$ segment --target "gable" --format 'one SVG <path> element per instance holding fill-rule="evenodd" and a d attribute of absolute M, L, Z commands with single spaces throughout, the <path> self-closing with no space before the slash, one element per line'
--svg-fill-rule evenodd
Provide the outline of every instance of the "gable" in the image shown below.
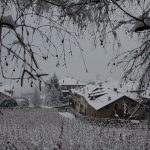
<path fill-rule="evenodd" d="M 109 103 L 109 104 L 104 106 L 99 109 L 97 110 L 99 110 L 106 107 L 107 106 L 113 105 L 113 104 L 121 102 L 119 101 L 130 103 L 140 104 L 138 102 L 126 96 L 123 96 L 118 99 L 114 101 Z"/>

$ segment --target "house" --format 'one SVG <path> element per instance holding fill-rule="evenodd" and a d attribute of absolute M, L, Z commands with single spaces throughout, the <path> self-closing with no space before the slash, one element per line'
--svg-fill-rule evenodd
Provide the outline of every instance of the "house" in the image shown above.
<path fill-rule="evenodd" d="M 8 85 L 2 85 L 1 81 L 0 84 L 0 100 L 3 100 L 3 98 L 7 97 L 5 98 L 12 97 L 14 92 L 13 87 L 12 87 Z"/>
<path fill-rule="evenodd" d="M 87 84 L 80 82 L 82 81 L 76 80 L 72 78 L 66 77 L 68 78 L 61 79 L 60 78 L 59 83 L 61 90 L 63 94 L 63 96 L 67 96 L 69 93 L 71 89 L 76 89 L 76 90 L 81 88 L 85 86 Z"/>
<path fill-rule="evenodd" d="M 0 107 L 6 107 L 4 108 L 9 107 L 9 108 L 12 107 L 16 107 L 17 105 L 17 103 L 13 97 L 13 94 L 14 92 L 12 87 L 8 85 L 3 85 L 1 81 L 0 84 Z"/>
<path fill-rule="evenodd" d="M 136 90 L 132 89 L 136 86 L 131 86 L 131 84 L 126 85 L 119 85 L 117 81 L 113 80 L 108 80 L 110 81 L 101 82 L 95 85 L 90 84 L 80 89 L 76 90 L 71 90 L 73 94 L 73 98 L 74 106 L 75 110 L 85 115 L 94 117 L 103 118 L 127 118 L 133 116 L 131 117 L 138 118 L 143 118 L 144 120 L 145 114 L 145 110 L 142 104 L 139 103 L 137 99 L 137 92 L 132 92 Z"/>

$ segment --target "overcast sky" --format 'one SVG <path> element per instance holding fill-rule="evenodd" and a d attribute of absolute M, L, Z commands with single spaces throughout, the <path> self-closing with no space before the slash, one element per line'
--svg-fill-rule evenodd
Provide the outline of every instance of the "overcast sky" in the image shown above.
<path fill-rule="evenodd" d="M 55 58 L 51 57 L 49 57 L 49 58 L 46 62 L 40 61 L 40 65 L 44 73 L 48 73 L 49 75 L 47 79 L 51 77 L 55 72 L 59 78 L 64 78 L 67 76 L 74 77 L 75 79 L 79 79 L 84 81 L 95 80 L 98 78 L 100 80 L 104 80 L 110 77 L 120 80 L 123 74 L 123 70 L 120 68 L 116 68 L 116 69 L 112 74 L 111 71 L 111 65 L 109 68 L 107 65 L 115 55 L 116 53 L 116 48 L 113 52 L 112 43 L 108 44 L 105 49 L 98 45 L 95 49 L 92 45 L 91 39 L 87 36 L 83 39 L 79 40 L 80 43 L 84 50 L 84 56 L 88 72 L 85 71 L 85 67 L 79 50 L 78 47 L 72 47 L 73 56 L 67 55 L 66 56 L 67 64 L 67 68 L 62 66 L 62 63 L 59 68 L 55 66 L 57 62 Z M 134 39 L 128 38 L 130 37 L 125 35 L 121 33 L 119 34 L 121 41 L 122 45 L 120 49 L 120 52 L 135 48 L 137 46 L 138 42 Z M 14 84 L 17 90 L 15 93 L 20 94 L 21 89 L 19 83 L 18 85 Z M 29 87 L 26 83 L 22 89 L 22 91 L 23 91 L 29 88 Z M 6 85 L 10 83 L 10 81 L 5 81 Z M 11 82 L 12 84 L 15 82 Z"/>
<path fill-rule="evenodd" d="M 56 66 L 56 60 L 52 58 L 48 58 L 50 59 L 45 63 L 41 63 L 42 68 L 44 72 L 49 73 L 51 77 L 53 73 L 55 73 L 60 77 L 58 78 L 63 78 L 67 76 L 73 77 L 77 79 L 86 80 L 84 81 L 91 80 L 96 80 L 96 79 L 98 75 L 100 80 L 106 79 L 111 76 L 114 78 L 119 79 L 122 77 L 123 70 L 119 68 L 118 68 L 111 74 L 110 69 L 111 71 L 111 65 L 109 68 L 107 65 L 111 59 L 115 56 L 117 49 L 113 50 L 112 43 L 108 44 L 105 49 L 101 46 L 97 46 L 96 48 L 93 47 L 91 42 L 88 36 L 85 37 L 87 38 L 80 40 L 80 43 L 84 50 L 84 56 L 88 72 L 85 71 L 85 67 L 79 50 L 77 47 L 72 47 L 73 55 L 74 56 L 67 55 L 67 68 L 60 66 L 58 69 Z M 135 48 L 138 44 L 138 42 L 133 39 L 132 39 L 125 35 L 120 33 L 121 41 L 122 45 L 120 49 L 120 52 Z"/>

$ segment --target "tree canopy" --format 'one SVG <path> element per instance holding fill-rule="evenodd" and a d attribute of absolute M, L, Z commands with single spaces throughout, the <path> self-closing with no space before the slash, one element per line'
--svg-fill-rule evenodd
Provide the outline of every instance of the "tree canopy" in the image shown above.
<path fill-rule="evenodd" d="M 46 105 L 48 105 L 54 107 L 58 107 L 60 104 L 60 107 L 63 103 L 61 94 L 62 96 L 60 89 L 59 81 L 57 76 L 56 74 L 52 74 L 54 75 L 48 80 L 46 86 L 45 84 L 46 88 L 46 94 L 45 92 L 46 96 Z"/>
<path fill-rule="evenodd" d="M 45 74 L 41 72 L 37 59 L 39 57 L 45 60 L 47 60 L 50 54 L 58 60 L 57 67 L 60 63 L 60 59 L 63 58 L 65 66 L 66 52 L 73 54 L 71 48 L 73 44 L 77 45 L 83 57 L 83 50 L 80 45 L 78 40 L 78 36 L 83 35 L 88 32 L 93 39 L 96 47 L 99 43 L 103 46 L 108 43 L 109 35 L 113 35 L 114 42 L 119 48 L 121 45 L 117 32 L 123 30 L 128 36 L 137 35 L 139 39 L 140 46 L 117 55 L 113 60 L 112 63 L 116 68 L 119 65 L 123 65 L 125 73 L 123 78 L 128 81 L 132 78 L 140 80 L 139 88 L 141 88 L 149 86 L 150 76 L 150 24 L 150 4 L 149 0 L 69 0 L 25 0 L 2 0 L 0 3 L 0 39 L 1 37 L 0 46 L 0 64 L 2 76 L 5 78 L 20 79 L 23 85 L 23 79 L 27 78 L 32 86 L 33 80 L 38 80 L 41 84 L 42 78 Z M 9 67 L 9 63 L 13 64 L 14 66 L 10 77 L 7 77 L 5 73 Z M 57 37 L 61 48 L 61 53 L 58 52 L 59 48 L 58 43 L 56 45 L 54 38 L 54 32 Z M 20 72 L 17 77 L 12 75 L 17 70 L 20 66 Z M 36 37 L 41 38 L 41 43 L 36 43 Z M 74 32 L 69 31 L 68 25 L 71 28 L 75 28 Z M 70 47 L 66 51 L 66 45 Z"/>

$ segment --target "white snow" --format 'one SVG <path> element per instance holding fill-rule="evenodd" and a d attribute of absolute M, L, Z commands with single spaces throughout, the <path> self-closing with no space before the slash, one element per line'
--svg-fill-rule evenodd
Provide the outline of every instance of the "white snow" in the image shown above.
<path fill-rule="evenodd" d="M 71 119 L 75 119 L 75 117 L 72 113 L 66 112 L 59 112 L 60 115 L 67 118 Z"/>
<path fill-rule="evenodd" d="M 20 105 L 22 104 L 20 103 L 25 103 L 27 101 L 25 99 L 21 98 L 15 98 L 16 102 Z"/>
<path fill-rule="evenodd" d="M 100 109 L 113 102 L 124 96 L 128 97 L 134 100 L 136 99 L 138 95 L 137 96 L 136 88 L 138 84 L 137 83 L 133 83 L 135 84 L 129 82 L 128 84 L 122 85 L 120 86 L 119 82 L 116 80 L 110 78 L 110 79 L 107 80 L 109 81 L 105 81 L 100 84 L 101 83 L 94 85 L 91 84 L 86 86 L 81 89 L 77 90 L 73 89 L 72 91 L 74 95 L 75 93 L 84 97 L 89 105 L 93 107 L 96 110 Z M 129 92 L 131 91 L 136 91 L 134 92 Z M 98 96 L 99 94 L 99 97 L 95 97 Z"/>
<path fill-rule="evenodd" d="M 121 127 L 118 123 L 117 127 L 116 124 L 97 124 L 94 120 L 74 119 L 69 119 L 62 117 L 55 111 L 49 111 L 38 109 L 19 110 L 13 109 L 15 110 L 3 110 L 4 117 L 0 117 L 0 132 L 3 133 L 0 137 L 0 150 L 4 149 L 11 148 L 19 150 L 28 149 L 33 150 L 37 149 L 44 150 L 65 149 L 63 150 L 99 150 L 100 148 L 106 150 L 121 150 L 126 149 L 131 150 L 135 149 L 140 150 L 149 149 L 150 145 L 150 140 L 148 131 L 147 126 L 147 122 L 140 122 L 140 124 L 136 124 L 136 126 L 132 124 L 121 123 Z M 16 147 L 8 147 L 8 141 L 14 145 Z M 62 143 L 62 147 L 58 148 L 58 143 Z"/>
<path fill-rule="evenodd" d="M 48 106 L 44 105 L 41 105 L 41 108 L 46 109 L 52 109 L 53 107 Z"/>
<path fill-rule="evenodd" d="M 141 122 L 138 120 L 131 120 L 131 122 L 135 124 L 139 124 Z"/>

